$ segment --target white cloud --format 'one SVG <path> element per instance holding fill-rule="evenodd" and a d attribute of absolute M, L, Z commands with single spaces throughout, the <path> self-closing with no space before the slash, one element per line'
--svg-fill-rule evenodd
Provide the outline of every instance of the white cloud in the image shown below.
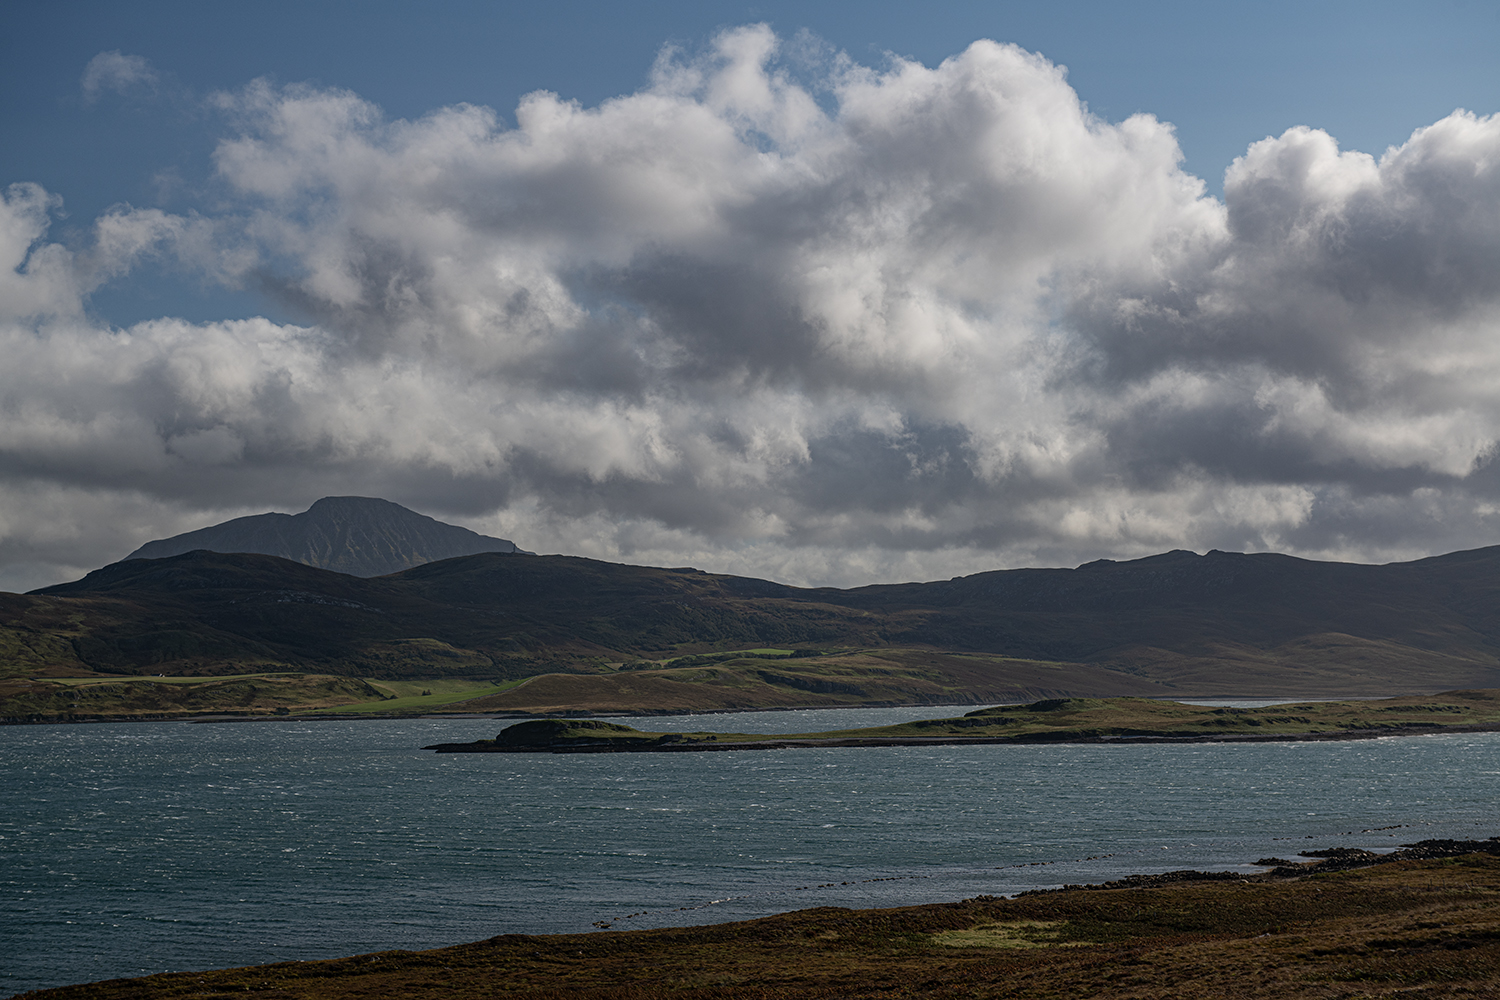
<path fill-rule="evenodd" d="M 99 53 L 90 60 L 80 80 L 80 85 L 85 101 L 92 104 L 106 91 L 128 93 L 134 90 L 153 90 L 159 81 L 158 75 L 143 56 L 123 54 L 117 50 Z"/>
<path fill-rule="evenodd" d="M 1500 121 L 1459 111 L 1375 159 L 1304 127 L 1255 143 L 1227 174 L 1222 203 L 1182 169 L 1172 127 L 1143 114 L 1115 124 L 1090 116 L 1058 67 L 1017 48 L 983 41 L 934 68 L 898 61 L 876 71 L 827 54 L 805 84 L 766 28 L 727 31 L 701 56 L 664 51 L 646 88 L 589 109 L 542 91 L 524 98 L 509 129 L 489 109 L 459 105 L 398 122 L 350 92 L 258 82 L 213 100 L 229 130 L 214 155 L 224 198 L 195 216 L 116 207 L 72 250 L 45 241 L 53 198 L 36 186 L 13 186 L 0 210 L 0 346 L 0 480 L 15 489 L 121 498 L 128 515 L 95 561 L 122 556 L 161 524 L 191 526 L 255 508 L 296 509 L 325 492 L 385 495 L 540 548 L 841 584 L 1210 545 L 1377 558 L 1489 541 L 1496 486 L 1488 464 L 1500 434 Z M 110 331 L 85 318 L 89 291 L 156 261 L 190 266 L 215 281 L 260 283 L 308 323 L 158 321 Z M 20 516 L 3 527 L 13 546 L 34 529 Z M 52 550 L 22 547 L 31 566 Z"/>

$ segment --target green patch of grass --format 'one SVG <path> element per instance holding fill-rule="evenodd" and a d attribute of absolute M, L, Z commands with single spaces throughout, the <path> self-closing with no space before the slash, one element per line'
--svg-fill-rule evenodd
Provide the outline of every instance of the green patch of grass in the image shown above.
<path fill-rule="evenodd" d="M 398 681 L 372 680 L 366 681 L 374 688 L 391 692 L 395 696 L 385 700 L 357 703 L 324 710 L 328 713 L 370 715 L 421 712 L 503 692 L 524 684 L 526 679 L 507 681 L 489 681 L 478 687 L 474 680 L 441 679 L 435 680 Z"/>
<path fill-rule="evenodd" d="M 17 629 L 0 625 L 0 677 L 22 677 L 35 674 L 50 667 L 68 669 L 87 669 L 74 652 L 66 634 L 49 634 L 29 629 Z"/>
<path fill-rule="evenodd" d="M 982 923 L 971 928 L 944 930 L 931 935 L 932 943 L 951 948 L 998 948 L 1005 949 L 1046 947 L 1066 944 L 1077 946 L 1080 942 L 1062 942 L 1057 929 L 1062 925 L 1056 921 L 1014 920 L 1010 921 Z"/>

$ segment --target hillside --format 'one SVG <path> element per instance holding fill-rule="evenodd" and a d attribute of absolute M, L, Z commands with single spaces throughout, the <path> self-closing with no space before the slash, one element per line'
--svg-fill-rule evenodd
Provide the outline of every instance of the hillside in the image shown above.
<path fill-rule="evenodd" d="M 442 560 L 380 578 L 362 579 L 263 555 L 193 552 L 158 560 L 128 560 L 29 595 L 0 595 L 0 672 L 12 678 L 87 675 L 231 675 L 288 671 L 370 679 L 467 678 L 488 682 L 549 675 L 469 706 L 507 712 L 721 710 L 794 704 L 963 703 L 1013 692 L 1018 696 L 1289 697 L 1388 696 L 1500 685 L 1500 549 L 1490 548 L 1385 566 L 1320 563 L 1276 555 L 1174 552 L 1130 562 L 1095 562 L 1075 569 L 999 571 L 934 583 L 812 590 L 694 570 L 627 566 L 573 557 L 484 553 Z M 717 657 L 708 668 L 683 656 L 760 649 L 782 652 Z M 796 651 L 822 654 L 769 662 Z"/>
<path fill-rule="evenodd" d="M 271 513 L 243 517 L 143 545 L 126 559 L 159 559 L 201 549 L 221 553 L 254 553 L 278 556 L 311 566 L 362 577 L 380 576 L 438 560 L 484 552 L 513 553 L 519 551 L 513 542 L 478 534 L 468 529 L 447 524 L 382 499 L 358 497 L 326 497 L 314 503 L 307 511 L 294 515 Z"/>

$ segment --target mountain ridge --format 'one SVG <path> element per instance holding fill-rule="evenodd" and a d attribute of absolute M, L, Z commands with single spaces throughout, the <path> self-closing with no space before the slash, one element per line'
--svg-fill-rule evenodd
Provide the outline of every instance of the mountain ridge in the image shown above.
<path fill-rule="evenodd" d="M 146 543 L 127 556 L 126 560 L 167 558 L 199 549 L 223 553 L 243 552 L 277 556 L 299 563 L 359 577 L 378 577 L 435 561 L 483 552 L 525 553 L 511 541 L 478 534 L 468 529 L 445 523 L 381 498 L 347 497 L 322 497 L 301 514 L 268 513 L 243 517 Z"/>
<path fill-rule="evenodd" d="M 945 581 L 852 588 L 800 588 L 752 578 L 610 563 L 578 557 L 482 553 L 433 562 L 385 577 L 360 578 L 259 555 L 192 552 L 159 560 L 130 560 L 99 569 L 80 580 L 0 600 L 0 624 L 17 650 L 46 647 L 53 661 L 117 675 L 174 671 L 221 674 L 257 669 L 312 670 L 346 676 L 457 676 L 516 678 L 546 673 L 605 674 L 630 661 L 665 669 L 672 657 L 735 649 L 794 648 L 914 652 L 930 659 L 975 654 L 1058 666 L 1057 689 L 1085 695 L 1109 673 L 1112 693 L 1310 697 L 1401 694 L 1500 684 L 1500 546 L 1384 566 L 1317 562 L 1271 553 L 1175 552 L 1133 561 L 1088 563 L 1075 569 L 998 570 Z M 834 688 L 865 683 L 808 673 L 822 661 L 807 659 L 775 673 L 776 683 Z M 47 657 L 17 652 L 39 666 Z"/>

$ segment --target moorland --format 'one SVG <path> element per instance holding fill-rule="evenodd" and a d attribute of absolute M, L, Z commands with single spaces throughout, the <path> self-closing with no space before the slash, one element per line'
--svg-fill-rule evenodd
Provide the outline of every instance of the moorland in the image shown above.
<path fill-rule="evenodd" d="M 159 559 L 131 559 L 31 594 L 0 594 L 0 718 L 14 722 L 206 715 L 486 713 L 517 716 L 707 712 L 796 707 L 993 704 L 1070 697 L 1378 697 L 1500 685 L 1500 547 L 1381 566 L 1308 561 L 1274 554 L 1172 552 L 1128 562 L 1097 561 L 1074 569 L 1005 570 L 934 582 L 838 589 L 796 587 L 690 569 L 628 566 L 574 557 L 487 553 L 445 559 L 381 577 L 359 578 L 265 555 L 194 551 Z"/>

